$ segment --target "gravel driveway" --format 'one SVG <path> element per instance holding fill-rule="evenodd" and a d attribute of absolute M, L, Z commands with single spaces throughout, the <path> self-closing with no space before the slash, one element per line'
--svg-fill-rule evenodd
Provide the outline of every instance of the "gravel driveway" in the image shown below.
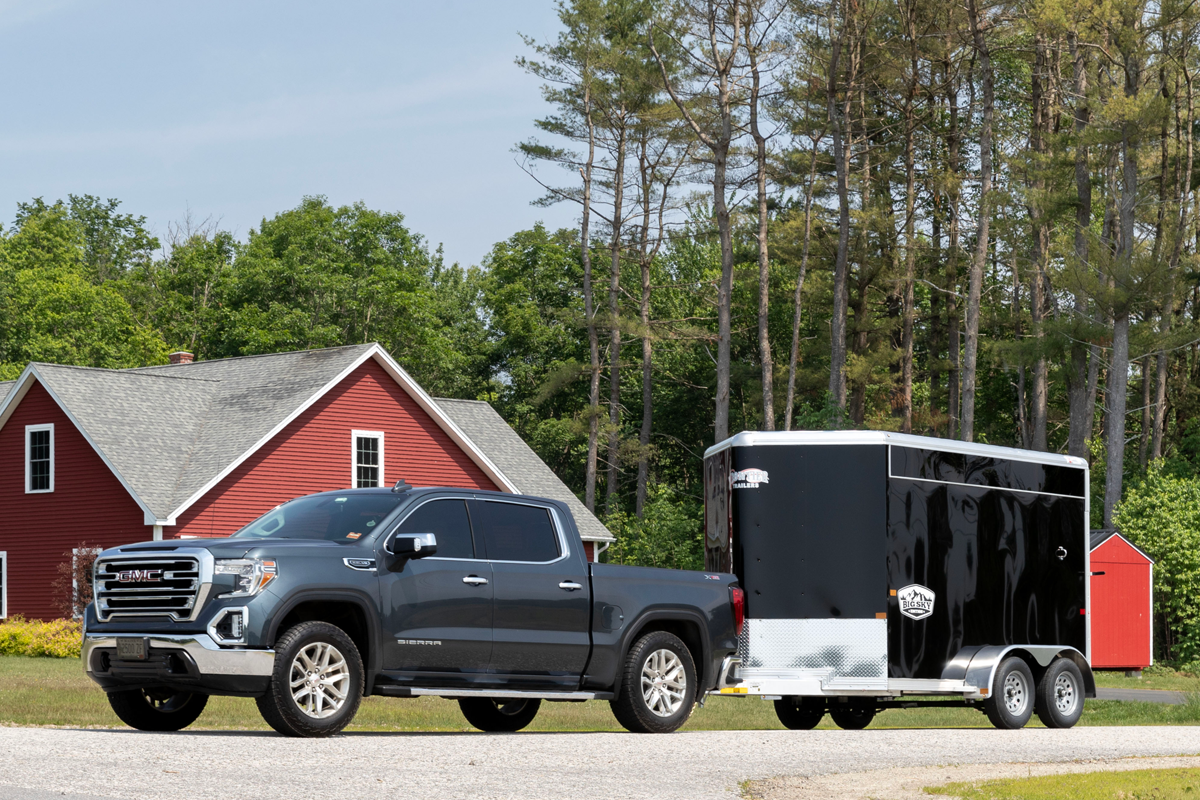
<path fill-rule="evenodd" d="M 86 730 L 0 727 L 0 800 L 49 800 L 65 793 L 68 797 L 201 800 L 252 797 L 256 800 L 450 798 L 560 798 L 565 797 L 687 799 L 738 797 L 740 781 L 786 775 L 816 775 L 897 767 L 1014 761 L 1051 762 L 1139 755 L 1200 754 L 1200 727 L 1127 727 L 1008 731 L 985 729 L 921 730 L 692 732 L 661 736 L 608 733 L 430 734 L 350 734 L 327 740 L 295 740 L 267 734 L 213 732 L 152 734 L 121 730 Z"/>

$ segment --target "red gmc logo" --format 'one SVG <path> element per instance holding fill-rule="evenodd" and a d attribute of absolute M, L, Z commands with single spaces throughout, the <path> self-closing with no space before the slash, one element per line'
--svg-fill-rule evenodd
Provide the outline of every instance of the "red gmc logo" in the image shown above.
<path fill-rule="evenodd" d="M 145 583 L 148 582 L 158 582 L 162 580 L 163 570 L 126 570 L 118 573 L 118 581 L 122 583 L 133 582 Z"/>

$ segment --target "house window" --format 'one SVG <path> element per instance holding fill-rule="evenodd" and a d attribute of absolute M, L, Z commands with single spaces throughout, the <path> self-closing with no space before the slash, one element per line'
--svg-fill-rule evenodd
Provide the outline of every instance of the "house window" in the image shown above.
<path fill-rule="evenodd" d="M 384 434 L 381 432 L 352 430 L 352 459 L 353 466 L 352 485 L 357 489 L 384 486 Z"/>
<path fill-rule="evenodd" d="M 52 492 L 54 488 L 54 424 L 26 426 L 26 471 L 26 493 Z"/>
<path fill-rule="evenodd" d="M 7 618 L 7 555 L 6 551 L 0 551 L 0 619 Z"/>

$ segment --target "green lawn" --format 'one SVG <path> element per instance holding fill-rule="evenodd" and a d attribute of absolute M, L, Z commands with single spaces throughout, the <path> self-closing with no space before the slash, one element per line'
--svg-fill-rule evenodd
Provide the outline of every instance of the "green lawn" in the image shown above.
<path fill-rule="evenodd" d="M 1166 690 L 1192 692 L 1200 692 L 1200 678 L 1186 674 L 1158 668 L 1153 668 L 1143 673 L 1143 678 L 1126 678 L 1123 672 L 1101 670 L 1094 672 L 1098 686 L 1108 688 Z"/>
<path fill-rule="evenodd" d="M 0 724 L 84 727 L 116 727 L 122 725 L 110 709 L 103 692 L 85 676 L 79 660 L 0 656 Z M 397 699 L 374 697 L 365 699 L 350 730 L 379 731 L 471 731 L 458 711 L 457 702 L 435 698 Z M 1181 706 L 1089 700 L 1081 725 L 1200 724 L 1200 699 Z M 686 730 L 781 729 L 771 703 L 757 698 L 714 697 L 694 712 Z M 620 731 L 605 701 L 581 703 L 546 703 L 529 730 L 554 731 Z M 975 709 L 907 709 L 882 712 L 872 724 L 873 728 L 938 727 L 989 727 L 986 718 L 976 710 Z M 248 699 L 213 697 L 193 729 L 266 729 L 252 700 Z M 827 718 L 819 727 L 834 728 Z"/>
<path fill-rule="evenodd" d="M 1166 769 L 1057 775 L 1032 778 L 998 780 L 973 783 L 955 783 L 925 789 L 927 793 L 953 796 L 969 800 L 1182 800 L 1194 800 L 1200 796 L 1200 769 Z"/>

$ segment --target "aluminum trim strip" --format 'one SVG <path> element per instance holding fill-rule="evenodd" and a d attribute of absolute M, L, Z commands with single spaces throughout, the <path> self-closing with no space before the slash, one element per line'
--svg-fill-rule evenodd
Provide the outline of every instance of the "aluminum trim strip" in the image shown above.
<path fill-rule="evenodd" d="M 506 699 L 591 700 L 597 698 L 597 692 L 557 692 L 483 689 L 435 689 L 413 688 L 409 692 L 414 696 L 465 697 L 480 697 Z"/>

